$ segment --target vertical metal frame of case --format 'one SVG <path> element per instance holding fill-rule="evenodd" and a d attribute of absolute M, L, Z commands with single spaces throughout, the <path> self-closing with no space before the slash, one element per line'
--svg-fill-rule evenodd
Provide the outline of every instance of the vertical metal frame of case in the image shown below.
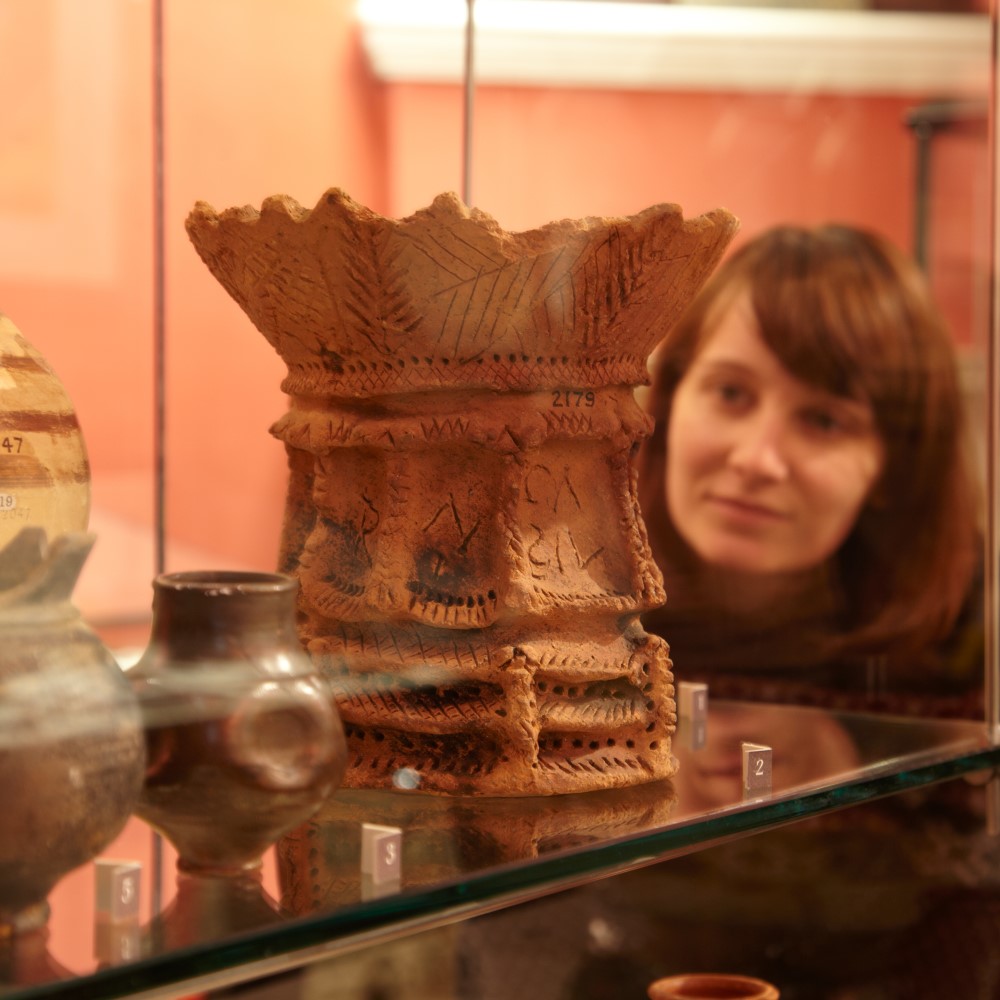
<path fill-rule="evenodd" d="M 1000 445 L 1000 356 L 997 345 L 1000 340 L 1000 282 L 998 272 L 998 260 L 1000 256 L 1000 204 L 997 173 L 1000 168 L 1000 139 L 997 128 L 997 115 L 1000 102 L 1000 77 L 998 70 L 998 11 L 1000 0 L 992 0 L 990 12 L 991 25 L 990 56 L 991 69 L 989 113 L 990 180 L 989 184 L 991 233 L 990 238 L 990 335 L 988 348 L 987 395 L 987 509 L 985 550 L 985 604 L 986 652 L 984 668 L 986 723 L 990 740 L 995 744 L 1000 743 L 1000 581 L 997 576 L 1000 572 L 1000 532 L 998 526 L 998 483 L 1000 476 L 996 451 Z M 1000 779 L 994 779 L 994 785 L 1000 787 Z"/>

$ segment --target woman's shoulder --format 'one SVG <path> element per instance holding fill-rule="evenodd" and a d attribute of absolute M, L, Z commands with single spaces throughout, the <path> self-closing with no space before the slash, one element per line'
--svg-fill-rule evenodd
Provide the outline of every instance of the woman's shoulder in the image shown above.
<path fill-rule="evenodd" d="M 729 623 L 706 616 L 671 615 L 666 607 L 643 615 L 644 628 L 669 642 L 676 680 L 708 682 L 713 698 L 818 706 L 840 711 L 875 712 L 908 716 L 982 718 L 984 709 L 985 645 L 983 575 L 980 571 L 948 635 L 942 641 L 913 648 L 902 643 L 897 647 L 837 649 L 835 644 L 824 646 L 822 637 L 793 630 L 777 630 L 773 634 L 746 629 L 734 630 Z"/>

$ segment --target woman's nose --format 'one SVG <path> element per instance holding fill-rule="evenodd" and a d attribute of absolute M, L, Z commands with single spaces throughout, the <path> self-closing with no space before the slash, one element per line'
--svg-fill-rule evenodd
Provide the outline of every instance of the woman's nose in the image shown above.
<path fill-rule="evenodd" d="M 788 460 L 780 422 L 762 415 L 742 426 L 740 436 L 729 453 L 729 464 L 742 475 L 751 479 L 778 481 L 784 480 L 789 474 Z"/>

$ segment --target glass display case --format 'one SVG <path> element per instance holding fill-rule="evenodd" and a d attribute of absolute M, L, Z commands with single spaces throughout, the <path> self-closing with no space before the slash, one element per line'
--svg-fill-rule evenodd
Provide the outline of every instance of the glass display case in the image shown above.
<path fill-rule="evenodd" d="M 268 430 L 288 409 L 282 361 L 198 258 L 184 225 L 198 201 L 220 211 L 286 193 L 308 209 L 335 187 L 387 219 L 407 218 L 449 190 L 514 233 L 562 219 L 624 218 L 655 204 L 678 203 L 688 219 L 724 206 L 741 220 L 734 251 L 773 225 L 840 222 L 878 232 L 919 262 L 953 339 L 983 542 L 956 674 L 916 689 L 878 657 L 866 661 L 864 699 L 798 688 L 796 697 L 735 699 L 711 689 L 702 708 L 688 701 L 673 737 L 676 777 L 576 795 L 483 797 L 344 787 L 265 855 L 263 868 L 242 879 L 200 879 L 178 870 L 173 849 L 136 816 L 93 860 L 58 879 L 44 926 L 0 939 L 0 992 L 12 997 L 181 996 L 302 969 L 351 968 L 370 989 L 380 957 L 412 944 L 425 964 L 475 952 L 491 985 L 504 952 L 483 942 L 499 927 L 510 941 L 581 914 L 582 940 L 601 961 L 622 952 L 604 939 L 630 904 L 647 913 L 653 884 L 680 902 L 671 920 L 712 925 L 682 902 L 702 890 L 715 901 L 728 876 L 713 869 L 737 837 L 814 861 L 815 841 L 784 832 L 834 815 L 872 817 L 875 802 L 929 800 L 941 789 L 975 789 L 977 824 L 992 836 L 1000 824 L 995 568 L 994 17 L 985 4 L 815 3 L 766 5 L 598 0 L 481 0 L 415 4 L 373 0 L 293 0 L 279 5 L 231 0 L 0 0 L 0 61 L 6 141 L 0 145 L 0 308 L 55 370 L 72 400 L 89 451 L 93 548 L 72 599 L 127 674 L 149 641 L 153 577 L 164 571 L 274 572 L 289 476 L 284 447 Z M 784 929 L 794 923 L 780 886 L 760 902 Z M 390 834 L 389 874 L 372 872 L 379 828 Z M 685 954 L 669 951 L 654 973 L 684 972 Z M 502 995 L 470 974 L 466 995 Z M 675 680 L 687 683 L 683 656 L 674 651 Z M 872 821 L 872 840 L 900 832 Z M 826 995 L 786 983 L 788 996 Z M 754 747 L 767 751 L 756 781 Z"/>

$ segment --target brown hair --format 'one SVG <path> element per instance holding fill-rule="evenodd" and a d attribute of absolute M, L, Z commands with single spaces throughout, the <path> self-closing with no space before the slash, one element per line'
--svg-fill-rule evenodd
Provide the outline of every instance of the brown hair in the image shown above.
<path fill-rule="evenodd" d="M 785 226 L 770 229 L 742 246 L 720 268 L 667 339 L 656 360 L 649 409 L 657 424 L 639 457 L 640 498 L 655 556 L 663 565 L 680 544 L 668 517 L 664 495 L 667 425 L 675 388 L 731 302 L 747 290 L 763 341 L 795 377 L 838 395 L 869 401 L 887 455 L 883 473 L 850 534 L 834 557 L 835 575 L 844 608 L 842 647 L 855 650 L 878 651 L 910 649 L 948 634 L 968 593 L 977 562 L 976 497 L 964 442 L 963 411 L 951 341 L 918 267 L 883 237 L 845 225 L 828 225 L 813 229 Z"/>

